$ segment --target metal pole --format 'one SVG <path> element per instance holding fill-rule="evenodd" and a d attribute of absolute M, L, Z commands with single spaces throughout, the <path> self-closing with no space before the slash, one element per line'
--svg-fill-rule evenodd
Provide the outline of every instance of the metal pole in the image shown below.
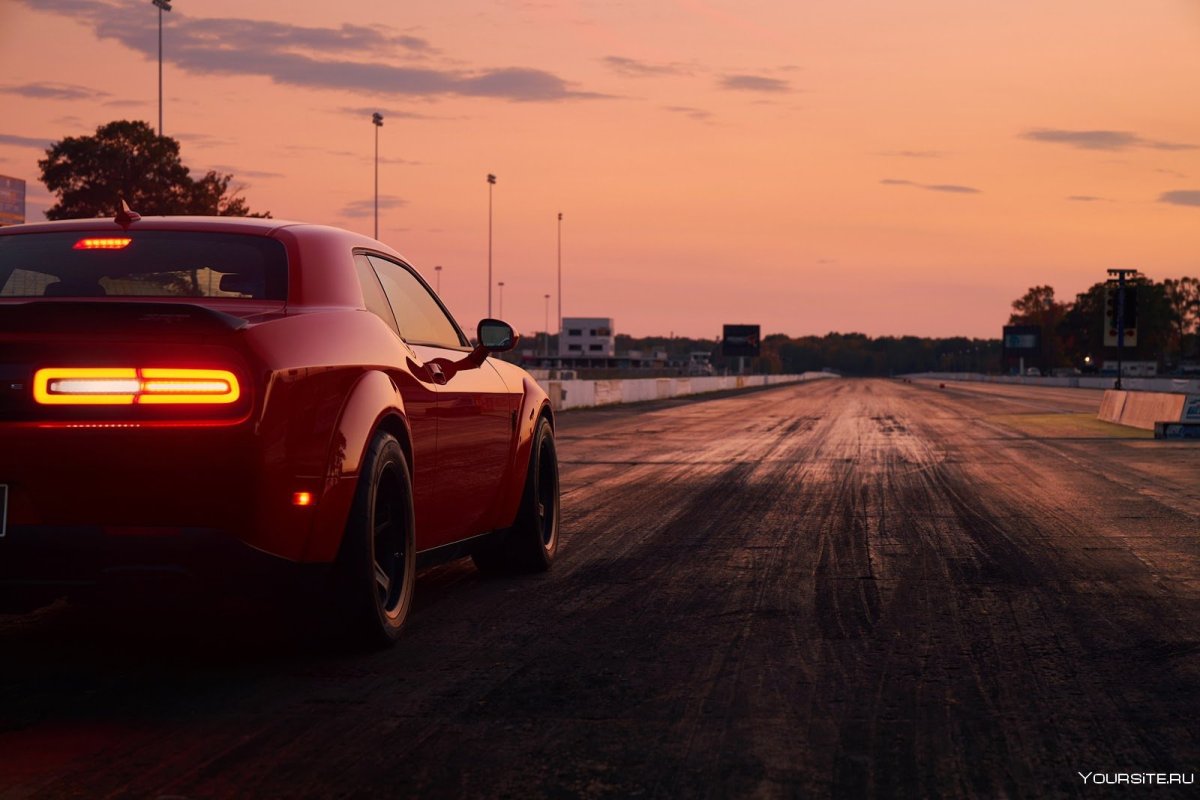
<path fill-rule="evenodd" d="M 379 133 L 379 126 L 375 125 L 375 132 L 374 177 L 374 237 L 377 241 L 379 237 L 379 227 L 378 222 L 379 218 L 378 199 L 378 155 Z"/>
<path fill-rule="evenodd" d="M 1118 367 L 1115 388 L 1119 390 L 1122 388 L 1123 355 L 1124 339 L 1125 283 L 1125 272 L 1121 271 L 1118 277 L 1118 291 L 1116 305 L 1117 339 L 1117 361 Z"/>
<path fill-rule="evenodd" d="M 492 188 L 495 184 L 496 180 L 496 176 L 492 174 L 487 174 L 488 190 L 488 280 L 487 284 L 488 306 L 488 318 L 492 317 L 493 276 L 492 247 Z"/>
<path fill-rule="evenodd" d="M 501 281 L 497 284 L 499 288 L 499 297 L 498 310 L 499 318 L 503 319 L 503 293 L 504 283 L 505 282 Z"/>
<path fill-rule="evenodd" d="M 159 116 L 158 135 L 163 137 L 163 67 L 162 63 L 163 45 L 163 9 L 160 4 L 158 7 L 159 12 L 158 17 L 158 72 Z"/>
<path fill-rule="evenodd" d="M 558 278 L 558 321 L 559 347 L 561 351 L 563 339 L 562 285 L 562 269 L 561 246 L 561 231 L 563 216 L 562 212 L 558 212 L 557 217 L 557 256 Z"/>
<path fill-rule="evenodd" d="M 440 278 L 443 267 L 439 265 L 434 267 L 436 278 L 436 292 L 440 297 Z"/>
<path fill-rule="evenodd" d="M 171 0 L 150 0 L 159 9 L 158 20 L 158 89 L 159 113 L 157 134 L 163 137 L 163 19 L 163 11 L 171 11 Z"/>
<path fill-rule="evenodd" d="M 379 147 L 379 130 L 383 124 L 383 118 L 382 114 L 378 112 L 374 112 L 372 116 L 372 122 L 375 129 L 374 183 L 374 238 L 379 240 L 379 193 L 378 189 L 379 185 L 378 169 L 379 161 L 378 153 Z"/>
<path fill-rule="evenodd" d="M 545 304 L 545 315 L 544 330 L 545 338 L 544 353 L 547 358 L 549 357 L 549 300 L 551 296 L 550 294 L 544 294 Z"/>

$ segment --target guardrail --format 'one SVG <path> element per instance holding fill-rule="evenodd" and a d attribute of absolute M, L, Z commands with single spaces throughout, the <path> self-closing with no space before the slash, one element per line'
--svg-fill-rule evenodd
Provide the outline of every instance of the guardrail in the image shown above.
<path fill-rule="evenodd" d="M 555 410 L 670 399 L 676 397 L 730 390 L 757 388 L 835 377 L 830 373 L 811 372 L 798 375 L 760 375 L 601 380 L 552 380 L 543 382 Z"/>

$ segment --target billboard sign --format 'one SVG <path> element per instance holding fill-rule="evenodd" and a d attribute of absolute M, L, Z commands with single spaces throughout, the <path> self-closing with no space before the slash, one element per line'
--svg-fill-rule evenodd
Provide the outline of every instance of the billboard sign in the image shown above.
<path fill-rule="evenodd" d="M 760 325 L 740 325 L 728 324 L 723 326 L 722 347 L 722 354 L 726 357 L 757 357 L 760 353 Z"/>
<path fill-rule="evenodd" d="M 1011 325 L 1003 327 L 1003 347 L 1005 355 L 1020 356 L 1026 356 L 1034 354 L 1040 354 L 1041 348 L 1041 326 L 1021 325 Z"/>
<path fill-rule="evenodd" d="M 25 222 L 25 209 L 26 185 L 24 180 L 16 178 L 0 175 L 0 225 L 6 225 L 21 224 Z"/>

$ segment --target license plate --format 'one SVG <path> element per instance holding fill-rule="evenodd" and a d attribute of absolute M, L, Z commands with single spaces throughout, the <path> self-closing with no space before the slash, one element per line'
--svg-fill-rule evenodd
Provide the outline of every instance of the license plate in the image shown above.
<path fill-rule="evenodd" d="M 8 491 L 7 485 L 0 484 L 0 538 L 3 538 L 6 534 L 7 507 Z"/>

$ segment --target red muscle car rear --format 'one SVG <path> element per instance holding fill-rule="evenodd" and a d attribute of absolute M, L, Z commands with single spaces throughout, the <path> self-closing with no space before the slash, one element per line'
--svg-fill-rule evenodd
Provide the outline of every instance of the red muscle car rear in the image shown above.
<path fill-rule="evenodd" d="M 558 548 L 558 480 L 552 415 L 546 394 L 523 370 L 486 356 L 514 347 L 517 336 L 505 322 L 483 320 L 474 348 L 420 275 L 398 253 L 372 239 L 334 228 L 278 221 L 219 218 L 146 218 L 122 214 L 116 218 L 0 228 L 0 584 L 11 602 L 20 604 L 34 590 L 69 590 L 126 574 L 159 569 L 227 573 L 234 563 L 258 562 L 244 578 L 280 565 L 327 564 L 327 604 L 361 639 L 394 641 L 408 613 L 417 563 L 471 553 L 482 569 L 546 569 Z"/>

